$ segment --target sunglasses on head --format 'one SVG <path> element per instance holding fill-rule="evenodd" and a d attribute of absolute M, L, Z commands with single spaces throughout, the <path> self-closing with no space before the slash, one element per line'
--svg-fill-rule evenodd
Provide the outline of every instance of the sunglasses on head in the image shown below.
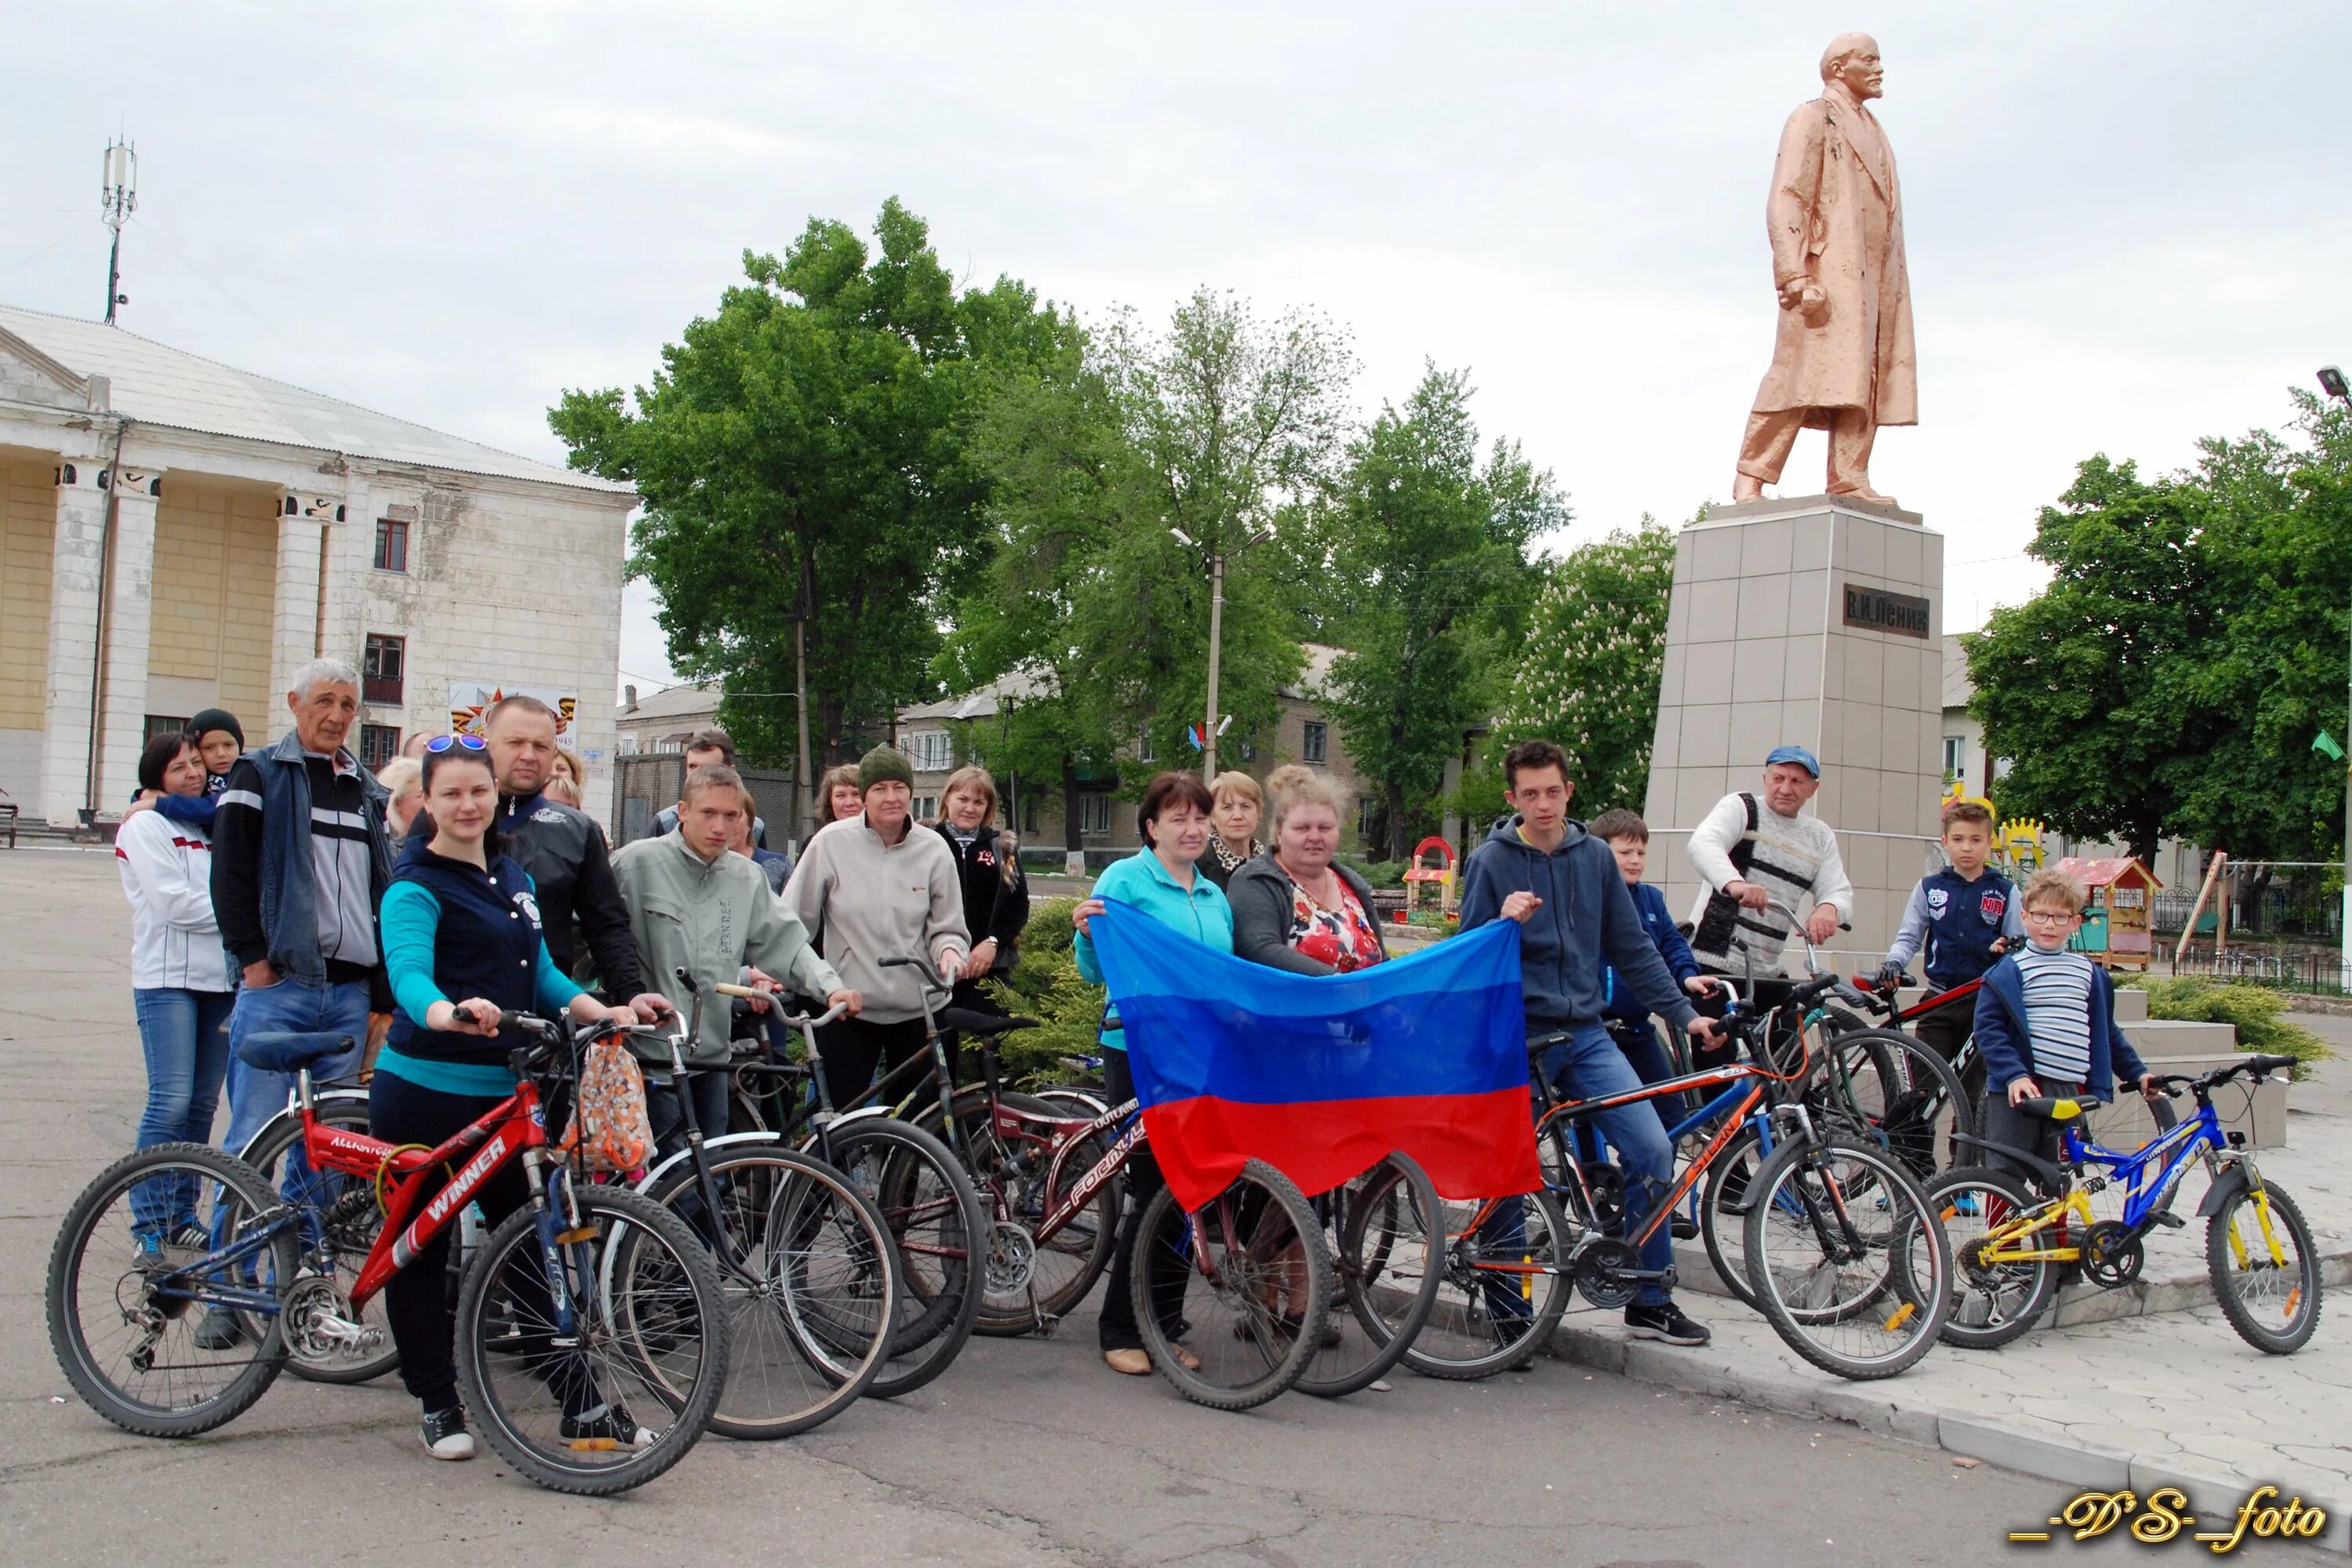
<path fill-rule="evenodd" d="M 480 738 L 468 734 L 454 734 L 435 737 L 426 742 L 425 749 L 429 753 L 439 753 L 446 751 L 453 745 L 461 746 L 470 751 L 481 751 L 485 749 L 485 742 Z"/>

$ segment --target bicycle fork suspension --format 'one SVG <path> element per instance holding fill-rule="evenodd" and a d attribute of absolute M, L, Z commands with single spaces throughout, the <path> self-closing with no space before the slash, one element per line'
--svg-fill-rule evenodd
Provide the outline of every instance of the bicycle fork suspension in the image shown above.
<path fill-rule="evenodd" d="M 581 1225 L 569 1182 L 562 1179 L 560 1167 L 551 1176 L 539 1149 L 527 1149 L 522 1155 L 529 1179 L 535 1228 L 540 1243 L 542 1267 L 550 1294 L 555 1331 L 551 1342 L 556 1348 L 575 1348 L 581 1342 L 575 1303 L 564 1256 L 566 1247 L 579 1247 L 593 1237 L 593 1228 Z M 593 1264 L 583 1250 L 578 1262 L 583 1279 Z"/>

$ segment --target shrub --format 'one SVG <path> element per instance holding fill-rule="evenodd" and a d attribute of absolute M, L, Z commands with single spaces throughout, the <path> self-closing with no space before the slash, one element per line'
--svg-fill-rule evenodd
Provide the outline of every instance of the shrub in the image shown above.
<path fill-rule="evenodd" d="M 1060 1065 L 1060 1057 L 1096 1054 L 1105 1003 L 1105 988 L 1084 982 L 1076 966 L 1072 914 L 1078 900 L 1062 897 L 1037 902 L 1021 938 L 1019 961 L 1006 977 L 989 985 L 992 995 L 1010 1012 L 1037 1020 L 1041 1026 L 1003 1037 L 1001 1058 L 1011 1083 L 1025 1085 L 1066 1079 L 1071 1074 Z"/>
<path fill-rule="evenodd" d="M 2331 1058 L 2335 1053 L 2315 1034 L 2284 1018 L 2285 998 L 2279 991 L 2251 982 L 2222 982 L 2198 976 L 2158 978 L 2137 976 L 2120 983 L 2147 990 L 2151 1019 L 2223 1023 L 2235 1026 L 2238 1047 L 2246 1052 L 2291 1056 L 2303 1065 Z M 2305 1076 L 2300 1065 L 2294 1076 Z"/>

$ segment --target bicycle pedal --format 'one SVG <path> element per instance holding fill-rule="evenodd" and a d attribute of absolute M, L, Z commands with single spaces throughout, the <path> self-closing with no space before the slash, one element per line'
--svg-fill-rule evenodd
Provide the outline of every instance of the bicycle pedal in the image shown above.
<path fill-rule="evenodd" d="M 2182 1217 L 2169 1210 L 2160 1210 L 2149 1216 L 2152 1223 L 2172 1228 L 2185 1228 L 2187 1223 Z"/>
<path fill-rule="evenodd" d="M 572 1452 L 606 1452 L 617 1450 L 622 1446 L 617 1439 L 609 1436 L 575 1438 L 564 1440 L 564 1447 Z"/>

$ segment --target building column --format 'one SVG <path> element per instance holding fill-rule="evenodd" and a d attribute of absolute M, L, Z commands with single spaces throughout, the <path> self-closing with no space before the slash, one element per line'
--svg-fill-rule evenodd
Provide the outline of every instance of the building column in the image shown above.
<path fill-rule="evenodd" d="M 320 655 L 322 627 L 322 575 L 327 559 L 327 531 L 344 515 L 344 506 L 339 498 L 305 491 L 289 491 L 281 503 L 277 556 L 275 602 L 272 630 L 271 695 L 267 724 L 268 740 L 275 741 L 291 729 L 292 716 L 283 701 L 295 672 Z"/>
<path fill-rule="evenodd" d="M 118 816 L 137 786 L 137 766 L 144 741 L 148 672 L 153 606 L 153 563 L 159 498 L 163 477 L 159 470 L 121 468 L 115 503 L 106 615 L 106 661 L 102 697 L 104 706 L 100 767 L 99 809 L 103 816 Z"/>
<path fill-rule="evenodd" d="M 103 537 L 105 492 L 98 483 L 103 462 L 87 456 L 61 454 L 57 474 L 51 590 L 46 665 L 40 812 L 47 820 L 58 826 L 74 826 L 86 802 L 101 542 Z"/>

